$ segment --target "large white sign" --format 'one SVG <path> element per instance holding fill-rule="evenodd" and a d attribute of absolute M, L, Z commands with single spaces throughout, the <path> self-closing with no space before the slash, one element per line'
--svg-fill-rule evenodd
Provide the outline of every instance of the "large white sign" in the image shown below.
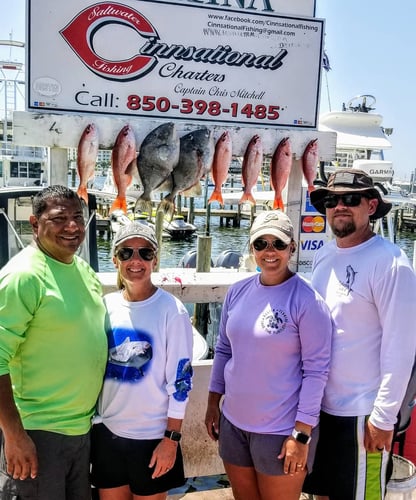
<path fill-rule="evenodd" d="M 283 15 L 295 16 L 314 17 L 316 5 L 316 0 L 163 0 L 166 2 L 180 4 L 192 4 L 208 8 L 223 7 L 231 11 L 257 11 Z"/>
<path fill-rule="evenodd" d="M 250 6 L 232 11 L 211 2 L 208 9 L 195 2 L 134 1 L 91 3 L 87 0 L 60 2 L 49 0 L 29 0 L 29 45 L 27 106 L 29 110 L 127 115 L 143 117 L 238 123 L 243 124 L 301 128 L 316 128 L 317 124 L 323 33 L 323 19 L 284 17 L 269 10 L 271 0 L 264 0 L 257 8 L 252 0 Z"/>

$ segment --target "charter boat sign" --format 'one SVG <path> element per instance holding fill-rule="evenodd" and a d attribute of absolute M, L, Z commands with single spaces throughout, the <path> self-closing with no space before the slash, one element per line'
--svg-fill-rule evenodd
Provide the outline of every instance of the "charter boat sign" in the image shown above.
<path fill-rule="evenodd" d="M 93 2 L 78 0 L 64 3 L 48 0 L 28 0 L 28 23 L 27 110 L 104 114 L 214 122 L 300 128 L 317 128 L 317 121 L 323 37 L 323 19 L 312 18 L 315 3 L 308 0 L 289 2 L 270 0 L 155 1 Z M 291 4 L 285 12 L 285 3 Z"/>

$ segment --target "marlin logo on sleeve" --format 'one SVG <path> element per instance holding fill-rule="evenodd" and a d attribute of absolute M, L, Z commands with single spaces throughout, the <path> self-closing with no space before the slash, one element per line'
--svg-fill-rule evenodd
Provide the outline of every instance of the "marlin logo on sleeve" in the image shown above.
<path fill-rule="evenodd" d="M 188 394 L 192 387 L 192 381 L 193 370 L 190 359 L 181 359 L 178 364 L 177 373 L 177 377 L 175 383 L 176 392 L 172 396 L 178 401 L 184 401 L 188 398 Z"/>

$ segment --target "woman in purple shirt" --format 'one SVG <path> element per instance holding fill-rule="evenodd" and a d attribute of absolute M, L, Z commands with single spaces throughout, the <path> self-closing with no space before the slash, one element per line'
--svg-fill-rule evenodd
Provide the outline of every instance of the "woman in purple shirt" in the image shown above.
<path fill-rule="evenodd" d="M 261 213 L 255 220 L 250 231 L 250 249 L 261 272 L 231 286 L 224 302 L 213 364 L 205 423 L 210 437 L 219 440 L 219 452 L 232 487 L 234 498 L 238 500 L 298 500 L 307 471 L 311 469 L 316 445 L 317 427 L 323 392 L 327 378 L 330 358 L 332 327 L 331 317 L 323 300 L 305 280 L 290 270 L 289 261 L 296 247 L 293 237 L 293 227 L 289 218 L 281 211 L 267 211 Z"/>

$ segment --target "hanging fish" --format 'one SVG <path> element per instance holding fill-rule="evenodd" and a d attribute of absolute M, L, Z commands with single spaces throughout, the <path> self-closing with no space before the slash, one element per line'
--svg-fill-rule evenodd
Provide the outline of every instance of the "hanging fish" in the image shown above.
<path fill-rule="evenodd" d="M 161 125 L 149 133 L 142 142 L 137 159 L 137 165 L 142 185 L 144 190 L 136 202 L 135 211 L 138 206 L 143 205 L 143 209 L 151 214 L 151 195 L 152 191 L 158 188 L 170 175 L 173 169 L 177 165 L 179 158 L 180 142 L 176 127 L 172 121 Z"/>
<path fill-rule="evenodd" d="M 249 202 L 254 206 L 256 202 L 252 194 L 252 188 L 256 185 L 261 169 L 263 161 L 263 147 L 261 137 L 256 134 L 251 139 L 247 147 L 243 157 L 242 168 L 242 179 L 244 188 L 244 192 L 239 202 L 240 205 L 245 202 Z"/>
<path fill-rule="evenodd" d="M 224 204 L 222 194 L 222 186 L 227 178 L 232 156 L 232 143 L 229 131 L 225 131 L 220 137 L 217 142 L 215 148 L 211 172 L 215 187 L 208 201 L 209 204 L 214 201 L 218 201 L 222 207 Z"/>
<path fill-rule="evenodd" d="M 99 146 L 99 140 L 98 131 L 94 123 L 91 123 L 87 125 L 82 134 L 78 145 L 77 154 L 77 168 L 79 179 L 79 185 L 77 191 L 77 193 L 85 202 L 88 206 L 88 197 L 87 186 L 89 181 L 94 177 L 95 169 Z"/>
<path fill-rule="evenodd" d="M 318 139 L 312 139 L 306 147 L 302 157 L 302 166 L 303 174 L 307 183 L 308 187 L 308 193 L 312 192 L 315 188 L 313 183 L 316 178 L 317 174 L 317 168 L 319 161 Z"/>
<path fill-rule="evenodd" d="M 165 196 L 161 203 L 160 208 L 167 212 L 173 214 L 176 194 L 186 191 L 198 184 L 201 178 L 209 172 L 211 168 L 215 149 L 215 143 L 213 138 L 212 131 L 207 128 L 202 128 L 189 133 L 180 138 L 180 147 L 179 160 L 171 175 L 172 181 L 172 188 L 169 194 Z"/>
<path fill-rule="evenodd" d="M 134 133 L 130 125 L 125 125 L 121 130 L 118 135 L 112 151 L 111 161 L 114 183 L 117 189 L 117 196 L 110 209 L 110 213 L 116 210 L 122 210 L 126 215 L 127 211 L 127 206 L 126 195 L 127 189 L 132 182 L 134 172 L 136 168 L 136 142 Z"/>
<path fill-rule="evenodd" d="M 292 165 L 292 155 L 291 144 L 289 138 L 285 137 L 279 143 L 272 157 L 270 171 L 271 179 L 271 183 L 275 193 L 273 207 L 273 209 L 277 209 L 284 210 L 284 205 L 282 197 L 282 193 L 287 183 L 290 173 Z"/>

